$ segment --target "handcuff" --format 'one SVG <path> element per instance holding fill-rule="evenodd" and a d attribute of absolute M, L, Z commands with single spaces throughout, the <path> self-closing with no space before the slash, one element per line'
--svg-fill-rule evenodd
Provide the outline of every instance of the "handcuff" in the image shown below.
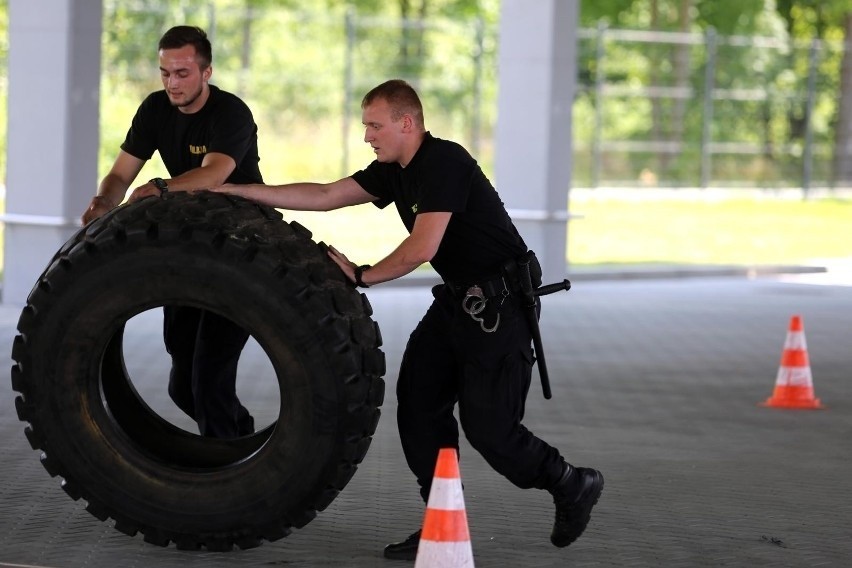
<path fill-rule="evenodd" d="M 498 310 L 495 323 L 493 327 L 489 328 L 485 325 L 484 318 L 479 317 L 479 314 L 483 312 L 487 306 L 488 300 L 485 296 L 482 289 L 477 285 L 469 287 L 461 303 L 463 311 L 469 315 L 474 321 L 479 323 L 482 330 L 487 333 L 495 332 L 498 328 L 500 323 L 500 314 Z M 502 298 L 504 301 L 507 294 L 505 289 Z"/>

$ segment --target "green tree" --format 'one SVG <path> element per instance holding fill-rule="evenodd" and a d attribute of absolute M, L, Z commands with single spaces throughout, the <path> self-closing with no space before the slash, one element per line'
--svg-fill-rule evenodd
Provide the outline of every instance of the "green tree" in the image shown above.
<path fill-rule="evenodd" d="M 852 0 L 835 0 L 828 2 L 817 0 L 777 0 L 777 11 L 785 21 L 789 34 L 794 38 L 805 40 L 821 39 L 826 40 L 836 39 L 845 42 L 840 65 L 836 117 L 834 121 L 834 156 L 832 169 L 833 183 L 847 186 L 852 184 Z M 792 109 L 790 120 L 803 122 L 810 119 L 802 109 Z"/>
<path fill-rule="evenodd" d="M 642 135 L 671 150 L 656 154 L 656 173 L 665 177 L 678 175 L 673 169 L 693 157 L 683 156 L 688 147 L 684 142 L 689 138 L 696 139 L 701 128 L 701 106 L 695 104 L 695 97 L 686 94 L 699 92 L 703 88 L 704 75 L 702 67 L 704 50 L 697 50 L 690 43 L 678 40 L 676 36 L 660 35 L 660 41 L 643 43 L 640 49 L 631 49 L 608 54 L 606 62 L 619 70 L 614 73 L 608 70 L 607 82 L 636 84 L 637 79 L 644 85 L 661 93 L 670 92 L 673 96 L 648 96 L 637 108 L 648 107 L 648 128 Z M 759 15 L 765 11 L 764 0 L 604 0 L 600 2 L 582 2 L 581 7 L 581 24 L 587 27 L 596 26 L 602 22 L 608 26 L 686 34 L 704 32 L 711 27 L 724 34 L 740 33 L 745 34 L 754 33 L 759 26 Z M 597 72 L 590 56 L 579 62 L 580 77 L 590 83 Z M 612 64 L 617 60 L 624 64 Z"/>

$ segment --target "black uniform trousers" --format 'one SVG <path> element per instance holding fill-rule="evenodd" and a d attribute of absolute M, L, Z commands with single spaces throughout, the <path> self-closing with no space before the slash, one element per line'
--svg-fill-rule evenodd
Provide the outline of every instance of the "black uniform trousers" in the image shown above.
<path fill-rule="evenodd" d="M 249 335 L 244 329 L 218 314 L 197 308 L 185 306 L 164 306 L 164 339 L 167 350 L 172 359 L 168 393 L 177 406 L 196 421 L 201 435 L 218 438 L 231 438 L 251 434 L 254 430 L 253 419 L 248 411 L 240 402 L 236 393 L 236 381 L 238 361 Z"/>
<path fill-rule="evenodd" d="M 462 297 L 446 284 L 433 288 L 434 301 L 410 337 L 404 354 L 397 386 L 398 411 L 397 420 L 405 457 L 421 488 L 421 496 L 427 502 L 439 449 L 446 447 L 458 448 L 459 432 L 453 409 L 457 402 L 460 423 L 468 440 L 493 468 L 518 487 L 549 489 L 561 478 L 565 463 L 559 451 L 537 437 L 521 424 L 531 380 L 533 358 L 530 331 L 521 307 L 521 300 L 515 296 L 490 298 L 486 310 L 479 314 L 487 328 L 493 326 L 499 308 L 500 321 L 496 331 L 488 333 L 461 308 Z"/>

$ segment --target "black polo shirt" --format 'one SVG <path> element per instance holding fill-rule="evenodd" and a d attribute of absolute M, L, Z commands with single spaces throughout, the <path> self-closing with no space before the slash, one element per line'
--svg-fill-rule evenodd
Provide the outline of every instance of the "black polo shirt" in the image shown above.
<path fill-rule="evenodd" d="M 227 179 L 228 183 L 262 183 L 257 144 L 257 128 L 250 109 L 240 98 L 209 84 L 209 98 L 200 110 L 192 114 L 185 114 L 172 105 L 165 91 L 152 92 L 139 106 L 121 149 L 142 160 L 150 160 L 154 151 L 158 151 L 171 177 L 175 177 L 200 166 L 207 152 L 223 153 L 234 159 L 237 167 Z"/>
<path fill-rule="evenodd" d="M 382 163 L 374 160 L 368 167 L 353 174 L 353 179 L 365 190 L 379 198 L 373 203 L 381 209 L 393 202 L 407 230 L 411 232 L 417 214 L 429 212 L 451 212 L 452 216 L 438 250 L 431 262 L 432 266 L 445 281 L 470 282 L 485 276 L 499 275 L 502 261 L 517 257 L 528 249 L 512 222 L 498 194 L 474 158 L 458 143 L 433 137 L 427 132 L 421 145 L 409 164 L 404 168 L 397 163 Z"/>

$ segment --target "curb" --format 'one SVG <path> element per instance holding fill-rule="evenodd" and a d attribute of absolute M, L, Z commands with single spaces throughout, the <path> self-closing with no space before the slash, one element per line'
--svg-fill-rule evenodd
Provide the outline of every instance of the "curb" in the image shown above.
<path fill-rule="evenodd" d="M 613 281 L 659 279 L 677 279 L 737 276 L 749 278 L 786 274 L 804 274 L 825 273 L 829 270 L 824 266 L 775 265 L 757 266 L 719 265 L 695 265 L 642 265 L 633 267 L 622 267 L 618 266 L 594 268 L 583 268 L 568 269 L 565 276 L 572 281 Z M 401 287 L 432 286 L 442 283 L 440 278 L 433 270 L 418 270 L 395 280 L 383 283 L 384 287 Z"/>

